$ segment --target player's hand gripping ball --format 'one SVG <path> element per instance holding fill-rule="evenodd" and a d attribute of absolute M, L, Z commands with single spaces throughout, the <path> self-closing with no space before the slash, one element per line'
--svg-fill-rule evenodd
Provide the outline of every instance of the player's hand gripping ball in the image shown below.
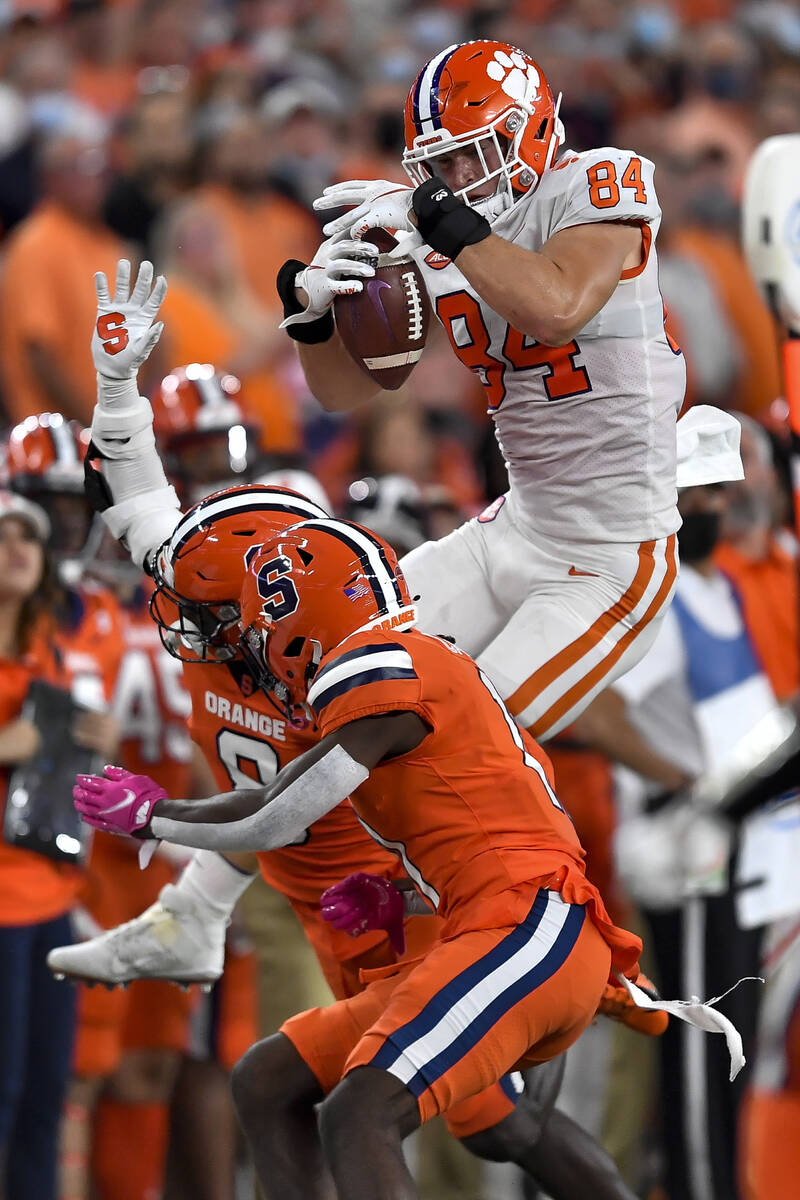
<path fill-rule="evenodd" d="M 354 937 L 373 930 L 382 929 L 388 933 L 390 942 L 396 953 L 401 955 L 405 952 L 404 917 L 404 900 L 402 892 L 388 880 L 380 876 L 359 872 L 350 875 L 324 892 L 320 899 L 321 912 L 324 919 L 338 929 L 344 930 Z"/>
<path fill-rule="evenodd" d="M 430 318 L 430 306 L 421 273 L 411 256 L 391 257 L 388 252 L 398 244 L 385 230 L 374 229 L 366 234 L 363 240 L 375 243 L 379 250 L 373 278 L 364 281 L 363 291 L 355 295 L 337 296 L 334 302 L 334 314 L 337 330 L 348 352 L 361 369 L 383 389 L 396 390 L 403 384 L 421 355 L 427 340 Z"/>
<path fill-rule="evenodd" d="M 148 826 L 156 803 L 168 795 L 164 790 L 146 775 L 138 775 L 116 766 L 105 766 L 103 777 L 92 775 L 78 775 L 73 793 L 75 807 L 85 821 L 96 828 L 112 833 L 141 836 Z"/>

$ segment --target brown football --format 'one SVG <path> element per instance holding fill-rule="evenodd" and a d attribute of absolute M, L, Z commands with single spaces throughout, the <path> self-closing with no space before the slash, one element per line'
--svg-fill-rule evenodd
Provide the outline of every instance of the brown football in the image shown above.
<path fill-rule="evenodd" d="M 421 355 L 427 339 L 430 317 L 430 306 L 421 273 L 411 257 L 390 259 L 387 251 L 397 244 L 395 239 L 384 230 L 372 230 L 365 236 L 379 248 L 375 277 L 364 281 L 364 290 L 356 295 L 337 297 L 334 304 L 334 317 L 341 339 L 355 362 L 383 389 L 395 390 L 402 386 Z"/>

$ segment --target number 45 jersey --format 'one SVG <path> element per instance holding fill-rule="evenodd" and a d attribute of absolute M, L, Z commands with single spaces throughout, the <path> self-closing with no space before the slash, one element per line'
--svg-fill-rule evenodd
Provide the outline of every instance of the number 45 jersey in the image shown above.
<path fill-rule="evenodd" d="M 567 346 L 548 348 L 513 327 L 478 296 L 454 263 L 424 246 L 412 253 L 423 273 L 432 304 L 458 358 L 481 379 L 508 469 L 515 517 L 524 530 L 567 541 L 638 542 L 666 537 L 677 529 L 675 425 L 685 390 L 685 366 L 680 350 L 666 335 L 654 244 L 660 220 L 651 162 L 632 152 L 607 147 L 578 154 L 567 149 L 534 191 L 494 221 L 491 232 L 527 250 L 538 251 L 554 234 L 574 226 L 602 222 L 634 222 L 642 228 L 641 262 L 624 272 L 611 298 Z"/>

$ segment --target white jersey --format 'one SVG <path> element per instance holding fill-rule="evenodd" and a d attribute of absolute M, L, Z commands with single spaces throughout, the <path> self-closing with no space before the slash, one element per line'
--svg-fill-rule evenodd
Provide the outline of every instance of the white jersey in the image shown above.
<path fill-rule="evenodd" d="M 676 421 L 685 390 L 685 365 L 680 350 L 667 339 L 654 243 L 661 218 L 653 183 L 654 164 L 632 152 L 606 147 L 578 154 L 566 150 L 532 195 L 521 199 L 493 223 L 492 233 L 536 252 L 555 233 L 570 226 L 601 221 L 635 220 L 643 223 L 643 265 L 626 271 L 608 302 L 567 346 L 551 349 L 516 331 L 478 296 L 454 263 L 424 246 L 412 252 L 422 272 L 435 311 L 461 361 L 478 375 L 487 391 L 488 405 L 508 468 L 517 523 L 556 539 L 598 542 L 641 542 L 668 536 L 681 525 L 676 506 Z"/>

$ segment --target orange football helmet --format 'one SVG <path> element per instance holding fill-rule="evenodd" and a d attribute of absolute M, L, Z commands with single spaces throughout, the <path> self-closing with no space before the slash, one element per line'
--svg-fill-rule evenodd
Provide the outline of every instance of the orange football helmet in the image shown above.
<path fill-rule="evenodd" d="M 278 487 L 246 485 L 214 493 L 190 508 L 153 558 L 152 572 L 156 587 L 150 602 L 151 614 L 159 628 L 162 641 L 169 654 L 185 662 L 225 662 L 237 654 L 239 602 L 246 572 L 245 555 L 248 550 L 306 518 L 326 519 L 327 512 L 298 492 Z"/>
<path fill-rule="evenodd" d="M 552 166 L 565 134 L 559 115 L 560 93 L 556 101 L 543 71 L 526 52 L 504 42 L 477 40 L 447 47 L 422 68 L 409 93 L 405 107 L 406 148 L 402 159 L 405 170 L 416 186 L 437 173 L 436 156 L 462 148 L 475 147 L 484 175 L 456 194 L 468 204 L 472 190 L 494 178 L 498 182 L 492 201 L 474 202 L 491 218 L 510 207 L 515 200 L 536 188 L 543 173 Z"/>
<path fill-rule="evenodd" d="M 94 514 L 84 494 L 84 475 L 83 464 L 90 438 L 89 430 L 57 413 L 42 413 L 27 417 L 10 431 L 2 446 L 2 466 L 0 474 L 4 486 L 44 508 L 51 526 L 50 546 L 57 558 L 76 562 L 85 551 Z"/>
<path fill-rule="evenodd" d="M 277 695 L 292 722 L 311 717 L 306 705 L 307 690 L 324 655 L 353 633 L 377 627 L 408 629 L 416 622 L 416 612 L 394 552 L 385 540 L 358 525 L 340 520 L 308 520 L 273 537 L 248 554 L 248 569 L 241 595 L 241 654 L 258 684 Z"/>
<path fill-rule="evenodd" d="M 192 363 L 173 369 L 162 381 L 152 400 L 154 432 L 166 472 L 184 498 L 192 502 L 228 484 L 248 480 L 261 455 L 259 445 L 261 430 L 259 423 L 245 411 L 241 397 L 241 383 L 235 375 L 218 372 L 210 363 Z"/>

